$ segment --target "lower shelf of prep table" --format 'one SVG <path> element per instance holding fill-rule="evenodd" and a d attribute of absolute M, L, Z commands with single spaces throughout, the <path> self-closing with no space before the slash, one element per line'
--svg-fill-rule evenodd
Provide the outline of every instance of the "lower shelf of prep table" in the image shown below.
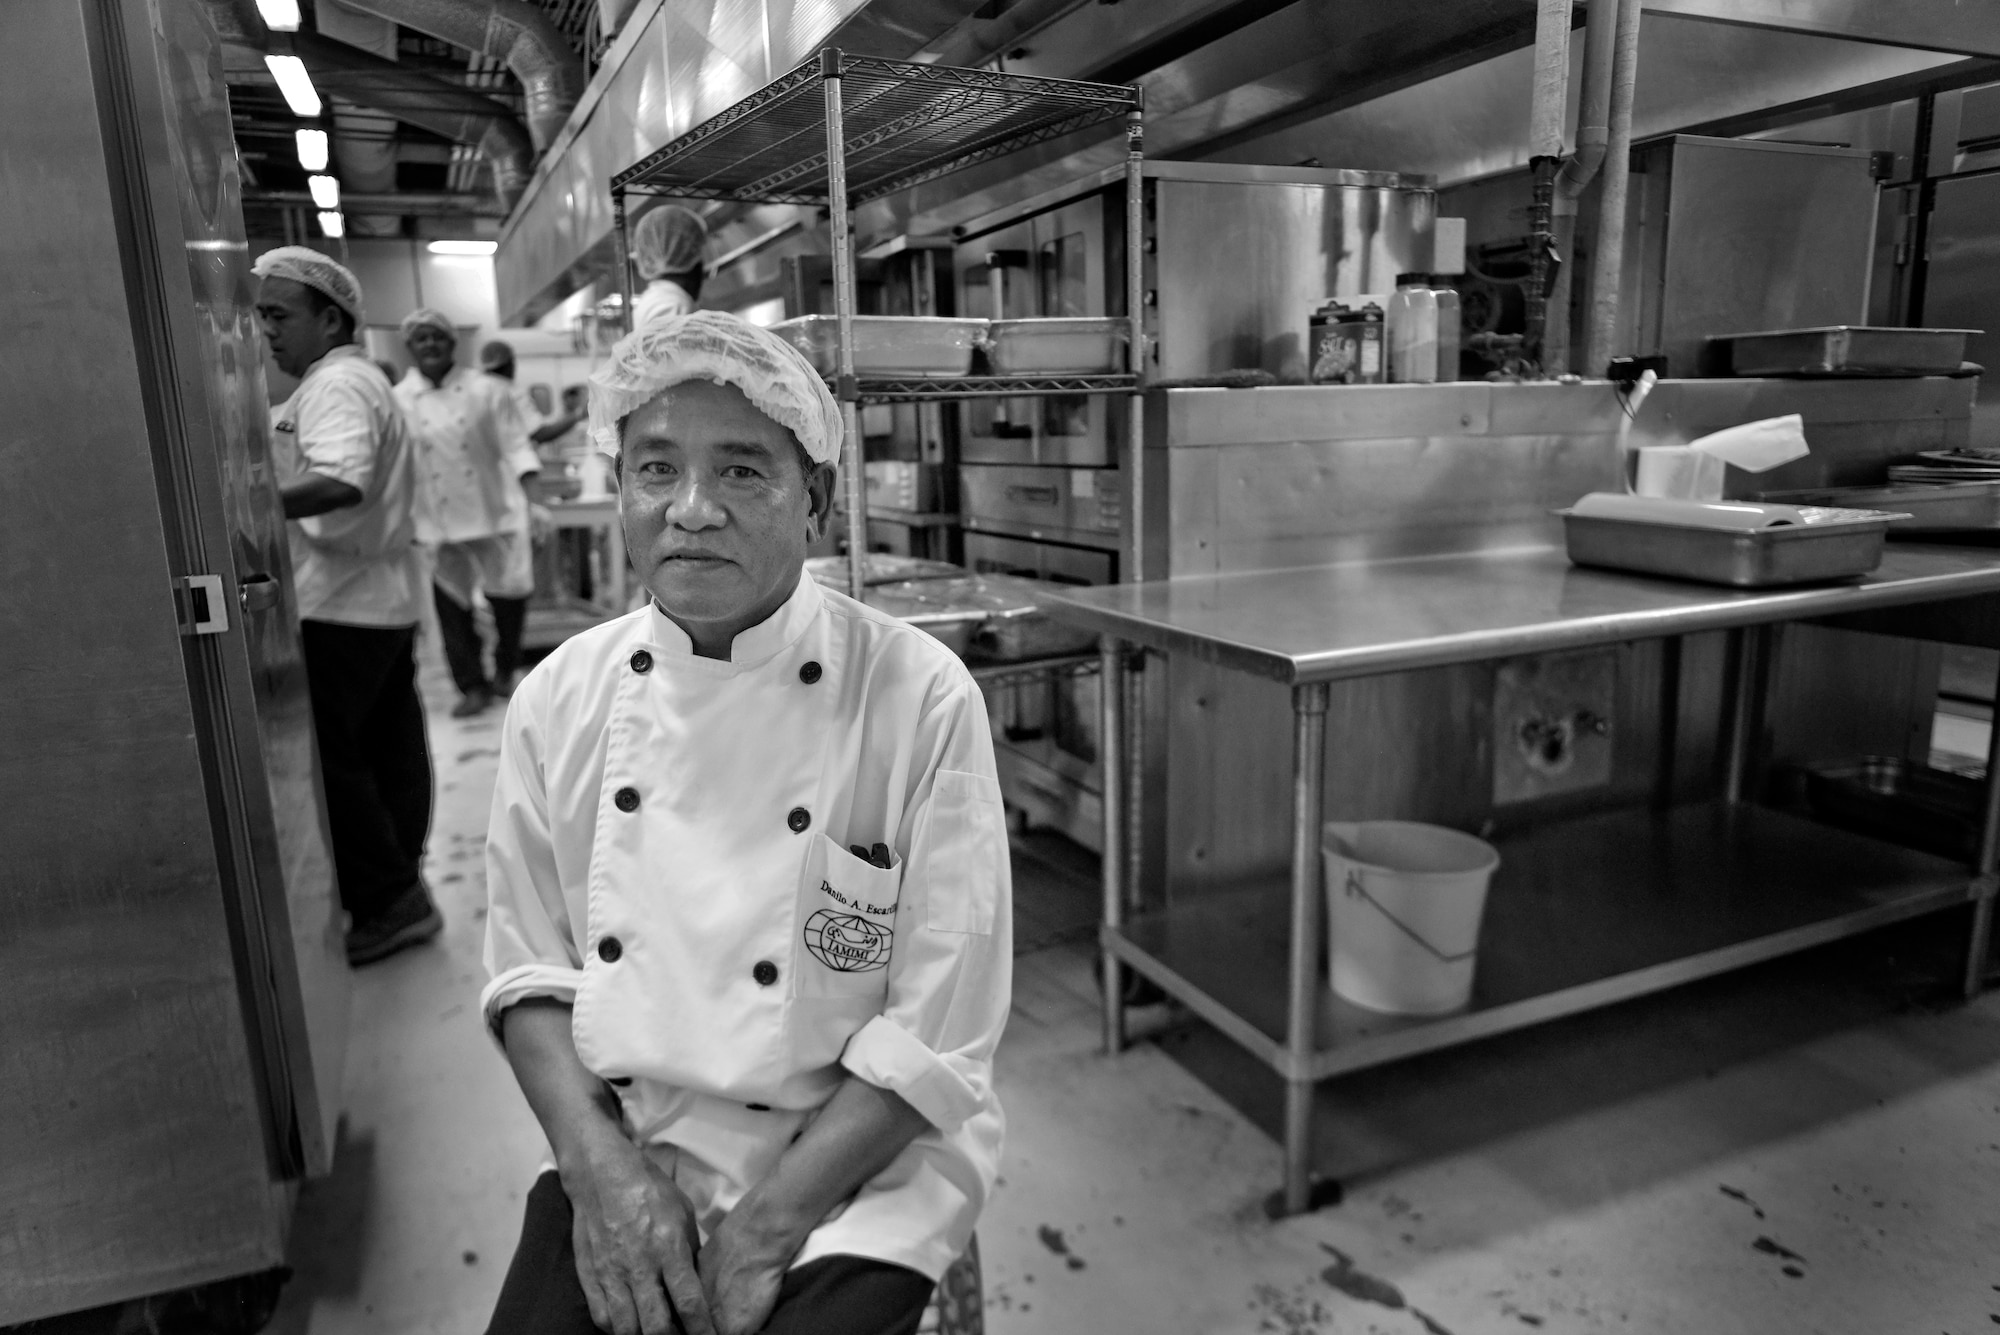
<path fill-rule="evenodd" d="M 1662 811 L 1617 811 L 1558 821 L 1497 841 L 1501 856 L 1482 927 L 1473 999 L 1467 1010 L 1440 1017 L 1386 1016 L 1342 1001 L 1320 977 L 1319 1049 L 1300 1077 L 1325 1078 L 1618 1002 L 1972 900 L 1972 876 L 1966 866 L 1762 807 L 1711 802 Z M 1120 958 L 1284 1074 L 1289 898 L 1282 877 L 1264 883 L 1202 896 L 1105 931 L 1105 942 Z"/>

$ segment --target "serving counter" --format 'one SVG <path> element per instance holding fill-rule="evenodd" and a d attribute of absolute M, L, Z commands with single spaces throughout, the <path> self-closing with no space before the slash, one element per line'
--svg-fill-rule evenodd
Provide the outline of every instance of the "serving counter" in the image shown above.
<path fill-rule="evenodd" d="M 1989 778 L 1974 866 L 1866 838 L 1756 801 L 1775 637 L 1782 625 L 1835 617 L 1850 625 L 1892 613 L 1896 636 L 1952 639 L 2000 594 L 2000 557 L 1985 549 L 1892 546 L 1877 572 L 1853 584 L 1748 592 L 1574 568 L 1558 548 L 1530 546 L 1421 558 L 1207 576 L 1069 591 L 1051 613 L 1102 634 L 1104 1042 L 1114 1051 L 1124 1043 L 1122 968 L 1130 967 L 1271 1066 L 1286 1080 L 1284 1213 L 1313 1205 L 1311 1117 L 1315 1081 L 1641 995 L 1953 905 L 1973 905 L 1964 988 L 1976 989 L 1990 937 L 2000 846 L 2000 791 Z M 1566 811 L 1494 835 L 1503 860 L 1490 892 L 1473 999 L 1468 1009 L 1442 1017 L 1385 1016 L 1338 1000 L 1323 979 L 1320 832 L 1327 772 L 1385 763 L 1387 756 L 1341 754 L 1344 736 L 1328 737 L 1329 688 L 1339 681 L 1638 641 L 1665 641 L 1656 715 L 1667 741 L 1654 751 L 1655 779 L 1635 802 Z M 1129 912 L 1134 834 L 1146 821 L 1128 747 L 1147 694 L 1128 685 L 1138 649 L 1284 683 L 1292 705 L 1290 878 L 1265 877 Z M 1673 733 L 1690 703 L 1677 676 L 1681 638 L 1718 630 L 1726 635 L 1720 691 L 1720 778 L 1712 794 L 1682 801 L 1672 768 L 1685 761 Z"/>

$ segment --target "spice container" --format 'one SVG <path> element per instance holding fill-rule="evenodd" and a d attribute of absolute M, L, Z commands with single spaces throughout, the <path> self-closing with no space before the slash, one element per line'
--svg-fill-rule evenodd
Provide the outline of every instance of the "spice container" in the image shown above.
<path fill-rule="evenodd" d="M 1384 381 L 1384 328 L 1382 307 L 1366 300 L 1358 310 L 1332 299 L 1312 315 L 1309 322 L 1309 379 L 1316 384 L 1378 384 Z"/>

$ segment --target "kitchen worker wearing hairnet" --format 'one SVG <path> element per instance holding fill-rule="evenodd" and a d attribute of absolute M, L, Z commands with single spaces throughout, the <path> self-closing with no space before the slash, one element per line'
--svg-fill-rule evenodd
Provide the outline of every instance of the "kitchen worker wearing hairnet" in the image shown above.
<path fill-rule="evenodd" d="M 541 466 L 507 382 L 456 362 L 456 334 L 447 316 L 422 306 L 405 316 L 400 328 L 414 364 L 393 391 L 416 443 L 417 470 L 426 503 L 420 524 L 420 535 L 437 549 L 432 591 L 448 667 L 461 696 L 451 714 L 465 718 L 483 712 L 497 695 L 509 695 L 520 660 L 527 601 L 533 590 L 530 507 L 522 482 Z M 484 594 L 495 625 L 494 673 L 489 680 L 474 616 L 474 592 Z"/>
<path fill-rule="evenodd" d="M 705 275 L 704 256 L 708 235 L 706 224 L 698 215 L 680 206 L 662 204 L 640 217 L 632 229 L 632 261 L 639 277 L 648 283 L 634 299 L 632 329 L 637 330 L 656 320 L 694 313 Z"/>
<path fill-rule="evenodd" d="M 443 922 L 419 874 L 431 813 L 431 773 L 421 704 L 416 690 L 413 647 L 424 582 L 415 539 L 416 484 L 410 440 L 385 376 L 353 341 L 363 321 L 362 294 L 352 272 L 317 251 L 292 245 L 265 252 L 252 267 L 261 282 L 255 306 L 270 354 L 280 369 L 301 379 L 291 398 L 274 410 L 274 455 L 285 517 L 339 893 L 351 920 L 345 943 L 350 963 L 364 964 L 438 935 Z"/>
<path fill-rule="evenodd" d="M 524 679 L 509 708 L 489 829 L 485 1013 L 552 1145 L 554 1168 L 538 1180 L 488 1335 L 766 1331 L 858 1335 L 915 1331 L 933 1283 L 965 1247 L 995 1177 L 1003 1127 L 991 1067 L 1010 999 L 1011 887 L 1003 816 L 984 704 L 966 668 L 934 638 L 806 578 L 803 559 L 831 513 L 842 420 L 824 384 L 795 349 L 730 315 L 699 313 L 640 327 L 592 377 L 592 441 L 616 457 L 625 540 L 652 603 L 567 641 Z"/>

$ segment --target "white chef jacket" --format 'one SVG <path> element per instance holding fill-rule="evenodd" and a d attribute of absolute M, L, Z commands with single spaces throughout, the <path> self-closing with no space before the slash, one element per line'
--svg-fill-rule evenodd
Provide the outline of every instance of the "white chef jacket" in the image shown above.
<path fill-rule="evenodd" d="M 688 291 L 670 278 L 652 279 L 634 299 L 632 328 L 636 330 L 656 320 L 690 314 L 697 310 L 697 301 Z"/>
<path fill-rule="evenodd" d="M 772 1164 L 849 1073 L 899 1094 L 932 1124 L 883 1172 L 811 1234 L 795 1265 L 833 1253 L 872 1257 L 937 1277 L 964 1248 L 996 1175 L 1004 1124 L 990 1065 L 1011 1001 L 1011 885 L 1005 827 L 985 708 L 965 667 L 932 637 L 802 577 L 792 596 L 769 620 L 736 636 L 728 662 L 694 656 L 688 636 L 652 604 L 568 640 L 529 674 L 509 704 L 488 835 L 487 1020 L 533 995 L 571 1000 L 578 1056 L 618 1088 L 629 1133 L 676 1173 L 706 1234 Z M 847 850 L 882 842 L 895 864 L 883 870 Z"/>
<path fill-rule="evenodd" d="M 425 500 L 421 536 L 428 542 L 461 542 L 493 537 L 525 526 L 526 506 L 519 482 L 520 475 L 541 467 L 516 409 L 510 384 L 489 374 L 461 365 L 453 367 L 436 386 L 413 366 L 393 390 L 407 420 L 417 447 L 417 466 Z"/>
<path fill-rule="evenodd" d="M 273 410 L 274 456 L 280 481 L 292 481 L 309 472 L 347 483 L 363 493 L 362 503 L 287 523 L 300 618 L 367 627 L 396 628 L 417 624 L 426 583 L 415 544 L 416 483 L 409 435 L 386 378 L 355 344 L 334 348 L 309 367 L 290 398 Z"/>

